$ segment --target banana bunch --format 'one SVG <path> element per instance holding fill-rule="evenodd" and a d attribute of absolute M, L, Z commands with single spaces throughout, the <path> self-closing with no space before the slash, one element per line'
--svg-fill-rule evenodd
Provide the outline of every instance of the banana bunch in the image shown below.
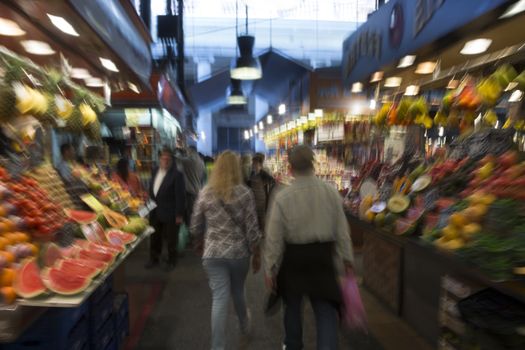
<path fill-rule="evenodd" d="M 95 111 L 87 104 L 85 103 L 81 103 L 79 107 L 80 112 L 82 117 L 82 122 L 84 126 L 86 126 L 92 123 L 97 120 L 97 116 Z"/>
<path fill-rule="evenodd" d="M 490 106 L 494 106 L 499 98 L 500 98 L 504 88 L 500 84 L 497 78 L 493 76 L 491 76 L 482 80 L 476 87 L 478 94 L 482 99 L 484 103 Z"/>
<path fill-rule="evenodd" d="M 496 124 L 498 120 L 498 118 L 495 112 L 491 109 L 490 109 L 483 115 L 482 119 L 483 123 L 489 126 L 494 127 Z"/>
<path fill-rule="evenodd" d="M 54 100 L 54 101 L 56 108 L 56 112 L 59 117 L 65 120 L 66 120 L 70 117 L 73 112 L 74 107 L 72 103 L 67 99 L 60 95 L 55 95 Z"/>
<path fill-rule="evenodd" d="M 392 103 L 388 102 L 389 103 L 384 103 L 381 108 L 374 117 L 373 121 L 376 126 L 382 126 L 385 124 L 388 114 L 389 111 L 392 106 Z"/>
<path fill-rule="evenodd" d="M 448 118 L 447 114 L 445 114 L 443 110 L 439 109 L 434 118 L 434 124 L 444 126 L 447 124 L 447 120 Z"/>
<path fill-rule="evenodd" d="M 402 98 L 398 105 L 397 110 L 397 122 L 400 124 L 408 124 L 412 122 L 415 118 L 415 115 L 412 113 L 410 113 L 410 109 L 415 102 L 410 98 Z"/>
<path fill-rule="evenodd" d="M 44 94 L 24 84 L 16 83 L 12 85 L 16 95 L 16 107 L 20 114 L 36 114 L 41 115 L 47 112 L 48 106 L 48 101 Z"/>

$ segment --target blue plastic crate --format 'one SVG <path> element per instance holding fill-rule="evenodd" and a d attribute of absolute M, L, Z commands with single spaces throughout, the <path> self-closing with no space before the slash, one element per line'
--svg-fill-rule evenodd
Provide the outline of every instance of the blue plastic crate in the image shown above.
<path fill-rule="evenodd" d="M 129 312 L 129 298 L 127 293 L 118 293 L 120 294 L 115 294 L 113 312 L 115 316 L 115 323 L 117 326 L 121 324 L 123 322 L 124 318 L 128 316 Z"/>
<path fill-rule="evenodd" d="M 91 341 L 91 349 L 96 350 L 102 349 L 106 349 L 108 345 L 112 341 L 114 337 L 115 329 L 114 320 L 110 317 L 104 324 L 97 333 L 91 333 L 90 339 Z"/>
<path fill-rule="evenodd" d="M 113 313 L 113 300 L 114 296 L 112 291 L 110 291 L 96 304 L 92 304 L 90 308 L 89 316 L 90 328 L 91 333 L 93 334 L 97 333 L 99 329 L 103 326 Z"/>
<path fill-rule="evenodd" d="M 118 343 L 114 337 L 106 347 L 104 350 L 119 350 L 119 346 Z"/>
<path fill-rule="evenodd" d="M 115 336 L 119 349 L 124 343 L 126 338 L 128 337 L 130 333 L 129 320 L 129 314 L 126 314 L 120 323 L 116 323 L 115 326 Z"/>
<path fill-rule="evenodd" d="M 101 299 L 105 297 L 108 292 L 112 291 L 113 287 L 113 280 L 112 275 L 111 275 L 107 277 L 93 293 L 90 298 L 90 301 L 92 305 L 98 303 Z"/>

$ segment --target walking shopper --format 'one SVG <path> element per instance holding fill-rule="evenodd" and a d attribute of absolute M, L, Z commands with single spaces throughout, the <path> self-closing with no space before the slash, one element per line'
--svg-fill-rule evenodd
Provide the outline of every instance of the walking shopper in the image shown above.
<path fill-rule="evenodd" d="M 267 223 L 264 253 L 266 280 L 267 287 L 273 290 L 284 299 L 284 312 L 285 344 L 287 350 L 303 349 L 302 334 L 302 303 L 305 296 L 309 298 L 316 318 L 317 336 L 317 349 L 329 350 L 337 349 L 338 309 L 342 299 L 337 275 L 343 272 L 344 266 L 348 270 L 352 268 L 353 256 L 348 225 L 343 211 L 342 200 L 337 191 L 314 175 L 314 154 L 308 146 L 297 146 L 289 152 L 289 161 L 292 173 L 295 178 L 291 185 L 283 189 L 276 194 L 271 207 Z"/>
<path fill-rule="evenodd" d="M 185 188 L 183 175 L 175 167 L 173 154 L 170 149 L 164 148 L 161 152 L 159 160 L 159 168 L 154 171 L 149 193 L 151 199 L 155 202 L 156 206 L 150 214 L 150 221 L 155 231 L 151 236 L 150 247 L 150 259 L 145 268 L 151 268 L 159 265 L 163 242 L 163 238 L 166 240 L 168 253 L 168 269 L 173 269 L 177 261 L 177 248 L 179 227 L 183 220 L 184 213 L 185 193 Z"/>
<path fill-rule="evenodd" d="M 227 151 L 220 155 L 215 163 L 208 183 L 199 195 L 195 206 L 190 230 L 195 243 L 203 242 L 203 265 L 208 277 L 213 299 L 211 320 L 212 328 L 212 350 L 225 350 L 226 333 L 226 325 L 230 295 L 232 296 L 242 334 L 249 335 L 250 331 L 250 316 L 247 310 L 245 298 L 245 281 L 249 270 L 251 254 L 257 255 L 259 241 L 261 236 L 257 221 L 254 199 L 251 191 L 243 184 L 239 159 L 238 155 Z M 261 267 L 254 264 L 254 274 Z"/>
<path fill-rule="evenodd" d="M 252 159 L 252 171 L 247 185 L 252 189 L 254 195 L 258 220 L 259 225 L 264 233 L 266 213 L 271 192 L 275 185 L 275 179 L 263 168 L 264 160 L 264 155 L 261 153 L 256 153 Z"/>
<path fill-rule="evenodd" d="M 190 226 L 191 216 L 196 198 L 203 185 L 206 172 L 206 168 L 204 163 L 194 146 L 189 146 L 187 150 L 187 154 L 179 157 L 179 159 L 182 164 L 184 174 L 186 190 L 186 208 L 184 222 L 185 220 L 186 225 Z"/>

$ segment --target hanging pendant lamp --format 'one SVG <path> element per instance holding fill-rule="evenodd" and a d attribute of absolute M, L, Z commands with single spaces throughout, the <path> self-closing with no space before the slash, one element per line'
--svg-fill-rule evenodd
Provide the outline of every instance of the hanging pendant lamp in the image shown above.
<path fill-rule="evenodd" d="M 236 79 L 231 79 L 231 83 L 229 89 L 227 99 L 228 104 L 231 105 L 243 105 L 247 103 L 247 99 L 244 95 L 241 86 L 241 81 Z"/>
<path fill-rule="evenodd" d="M 240 56 L 232 60 L 230 68 L 230 74 L 232 79 L 245 80 L 256 80 L 262 78 L 262 70 L 260 62 L 258 58 L 253 56 L 253 50 L 255 41 L 255 37 L 248 35 L 248 8 L 246 5 L 246 34 L 237 37 L 237 43 L 239 50 Z"/>

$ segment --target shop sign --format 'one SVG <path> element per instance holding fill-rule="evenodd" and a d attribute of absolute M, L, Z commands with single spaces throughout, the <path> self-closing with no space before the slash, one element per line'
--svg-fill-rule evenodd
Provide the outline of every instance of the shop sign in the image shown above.
<path fill-rule="evenodd" d="M 368 18 L 367 22 L 363 24 L 351 35 L 344 41 L 342 62 L 343 78 L 348 84 L 366 78 L 382 67 L 398 60 L 408 54 L 412 54 L 423 47 L 461 29 L 475 20 L 500 8 L 505 5 L 509 5 L 513 1 L 503 0 L 391 0 Z M 480 28 L 488 23 L 479 23 Z M 492 20 L 489 15 L 487 22 Z"/>
<path fill-rule="evenodd" d="M 320 125 L 317 131 L 317 141 L 320 142 L 336 141 L 340 141 L 344 139 L 344 123 L 343 122 L 339 123 L 331 123 Z"/>
<path fill-rule="evenodd" d="M 152 57 L 149 45 L 143 38 L 138 31 L 122 6 L 119 0 L 69 0 L 70 4 L 74 7 L 79 14 L 103 40 L 128 66 L 141 80 L 144 84 L 149 85 L 149 80 L 152 68 Z"/>

